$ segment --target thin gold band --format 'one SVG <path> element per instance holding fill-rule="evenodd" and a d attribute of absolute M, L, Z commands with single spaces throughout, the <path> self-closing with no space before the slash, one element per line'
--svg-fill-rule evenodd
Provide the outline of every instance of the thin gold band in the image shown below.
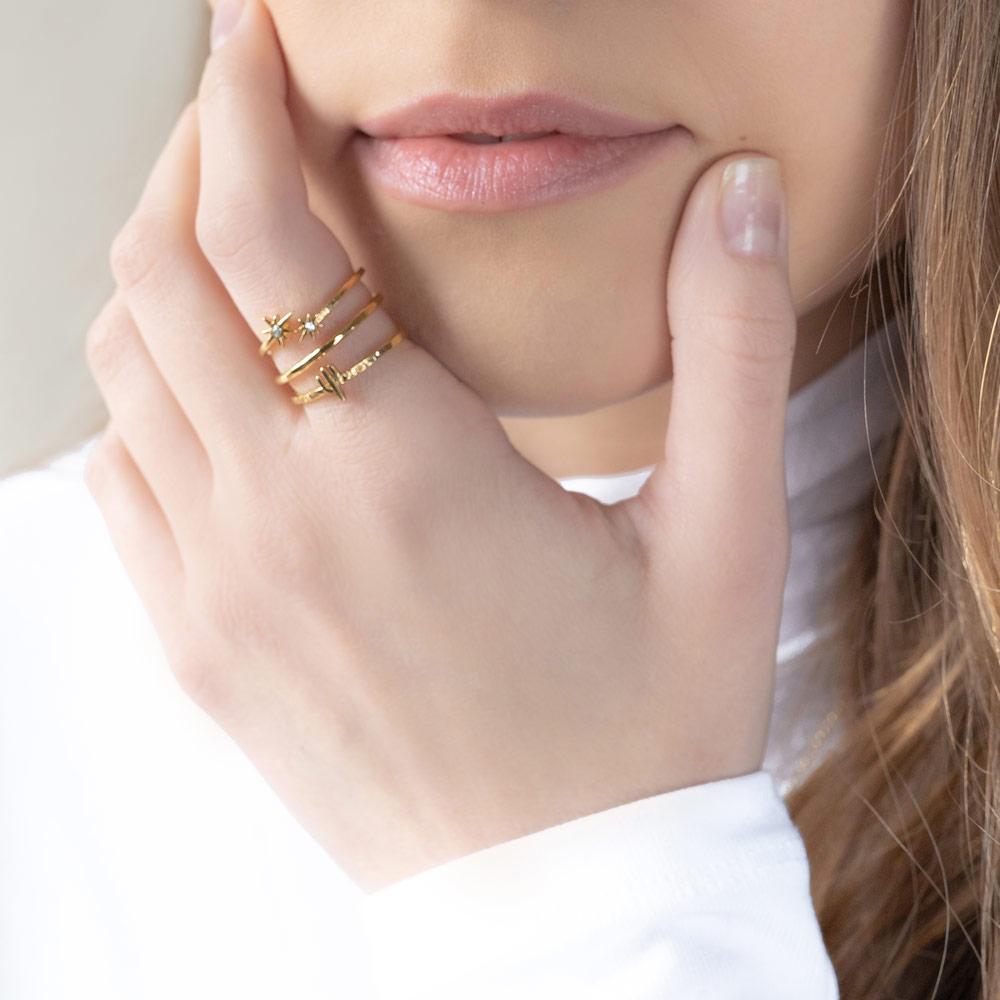
<path fill-rule="evenodd" d="M 353 318 L 328 341 L 315 349 L 286 371 L 276 377 L 277 384 L 286 384 L 306 371 L 327 351 L 338 344 L 342 340 L 378 307 L 382 297 L 380 292 L 376 292 L 365 306 L 357 312 Z"/>
<path fill-rule="evenodd" d="M 399 329 L 389 340 L 343 372 L 333 364 L 321 365 L 315 380 L 317 388 L 293 395 L 292 402 L 296 404 L 310 403 L 331 393 L 342 400 L 347 399 L 340 386 L 367 369 L 386 352 L 406 338 L 406 330 Z M 359 311 L 326 342 L 312 351 L 287 370 L 277 375 L 275 381 L 279 384 L 287 384 L 307 371 L 328 351 L 339 343 L 375 311 L 383 297 L 377 291 Z M 365 270 L 360 267 L 346 279 L 322 308 L 315 314 L 307 314 L 298 320 L 297 332 L 300 340 L 315 335 L 344 294 L 359 281 Z M 259 333 L 262 338 L 259 348 L 260 355 L 267 355 L 275 345 L 283 344 L 289 333 L 288 323 L 292 316 L 290 311 L 279 317 L 278 313 L 264 317 L 267 327 Z"/>
<path fill-rule="evenodd" d="M 322 308 L 315 314 L 307 314 L 299 320 L 299 324 L 294 332 L 300 333 L 299 339 L 314 335 L 344 294 L 358 282 L 365 271 L 365 267 L 360 267 L 346 279 Z M 261 356 L 268 355 L 274 346 L 283 342 L 288 333 L 287 324 L 293 313 L 289 312 L 279 318 L 278 313 L 263 317 L 267 327 L 258 333 L 264 337 L 258 350 Z"/>
<path fill-rule="evenodd" d="M 344 372 L 332 364 L 321 366 L 316 378 L 319 387 L 292 397 L 292 402 L 298 404 L 308 404 L 327 394 L 333 393 L 341 400 L 347 399 L 340 387 L 343 383 L 363 372 L 391 348 L 399 344 L 407 335 L 405 330 L 400 329 L 386 342 Z"/>

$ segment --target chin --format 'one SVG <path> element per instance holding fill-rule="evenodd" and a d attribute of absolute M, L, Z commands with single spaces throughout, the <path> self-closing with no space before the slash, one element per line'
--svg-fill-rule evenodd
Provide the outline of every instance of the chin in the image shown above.
<path fill-rule="evenodd" d="M 664 291 L 671 236 L 680 205 L 656 187 L 655 173 L 615 191 L 505 215 L 463 216 L 385 199 L 356 179 L 346 163 L 333 190 L 326 175 L 311 176 L 313 209 L 344 243 L 355 266 L 366 266 L 365 286 L 382 292 L 384 307 L 415 343 L 427 349 L 500 416 L 555 416 L 582 413 L 624 402 L 671 378 L 669 338 Z"/>
<path fill-rule="evenodd" d="M 587 325 L 587 316 L 564 312 L 542 323 L 537 312 L 513 309 L 500 318 L 493 310 L 447 312 L 428 304 L 423 309 L 410 302 L 407 327 L 413 340 L 426 349 L 476 393 L 498 417 L 530 417 L 563 416 L 587 412 L 621 403 L 661 385 L 672 377 L 668 335 L 659 322 L 644 326 L 634 322 L 627 327 L 627 342 L 623 337 L 601 338 L 601 323 Z"/>

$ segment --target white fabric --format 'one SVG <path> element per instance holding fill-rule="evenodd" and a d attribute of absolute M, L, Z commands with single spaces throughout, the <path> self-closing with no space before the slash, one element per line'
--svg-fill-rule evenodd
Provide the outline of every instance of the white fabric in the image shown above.
<path fill-rule="evenodd" d="M 810 902 L 808 863 L 802 843 L 766 771 L 691 786 L 605 810 L 476 852 L 403 880 L 366 898 L 376 980 L 384 997 L 497 1000 L 567 998 L 594 1000 L 651 1000 L 664 997 L 749 998 L 776 1000 L 837 1000 L 837 987 Z"/>
<path fill-rule="evenodd" d="M 0 996 L 28 1000 L 174 1000 L 369 997 L 367 933 L 383 998 L 419 997 L 767 998 L 835 998 L 836 990 L 809 899 L 807 858 L 769 769 L 787 771 L 800 710 L 823 718 L 827 676 L 811 664 L 808 646 L 824 627 L 814 613 L 823 584 L 843 559 L 852 534 L 852 509 L 872 486 L 859 393 L 866 353 L 869 421 L 873 441 L 892 425 L 892 411 L 872 339 L 790 399 L 787 467 L 793 527 L 775 713 L 765 770 L 670 792 L 577 819 L 440 865 L 365 897 L 302 830 L 230 738 L 177 688 L 154 631 L 118 559 L 81 474 L 93 438 L 42 467 L 0 480 L 0 696 Z M 609 503 L 637 492 L 649 470 L 632 474 L 559 480 Z"/>

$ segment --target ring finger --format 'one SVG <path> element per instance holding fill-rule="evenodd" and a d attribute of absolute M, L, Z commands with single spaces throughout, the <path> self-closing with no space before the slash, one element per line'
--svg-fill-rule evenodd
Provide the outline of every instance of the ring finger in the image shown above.
<path fill-rule="evenodd" d="M 200 518 L 211 494 L 212 469 L 202 442 L 152 359 L 122 295 L 116 291 L 92 323 L 85 336 L 88 364 L 97 382 L 115 426 L 130 455 L 162 507 L 176 537 L 181 540 L 189 515 Z"/>

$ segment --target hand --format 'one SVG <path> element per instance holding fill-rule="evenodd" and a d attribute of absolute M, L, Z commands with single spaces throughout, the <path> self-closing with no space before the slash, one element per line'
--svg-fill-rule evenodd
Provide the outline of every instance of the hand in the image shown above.
<path fill-rule="evenodd" d="M 234 35 L 208 59 L 198 97 L 181 116 L 133 214 L 111 248 L 116 291 L 87 333 L 87 357 L 113 418 L 86 465 L 85 477 L 182 687 L 232 736 L 298 819 L 365 892 L 494 843 L 662 791 L 754 771 L 762 764 L 771 708 L 774 664 L 788 552 L 783 430 L 796 325 L 787 278 L 787 221 L 782 208 L 778 256 L 734 254 L 721 241 L 715 219 L 723 160 L 712 165 L 692 190 L 670 258 L 667 300 L 675 383 L 663 458 L 637 497 L 610 507 L 560 486 L 517 453 L 490 409 L 410 335 L 345 387 L 346 402 L 331 396 L 298 407 L 274 377 L 316 344 L 289 339 L 268 358 L 257 354 L 262 316 L 277 309 L 312 310 L 356 268 L 335 236 L 310 212 L 287 107 L 283 62 L 272 22 L 260 0 L 249 0 Z M 400 326 L 380 307 L 326 357 L 343 369 L 387 339 Z M 323 329 L 332 332 L 370 298 L 363 281 L 345 296 Z M 290 388 L 313 388 L 315 367 Z"/>

